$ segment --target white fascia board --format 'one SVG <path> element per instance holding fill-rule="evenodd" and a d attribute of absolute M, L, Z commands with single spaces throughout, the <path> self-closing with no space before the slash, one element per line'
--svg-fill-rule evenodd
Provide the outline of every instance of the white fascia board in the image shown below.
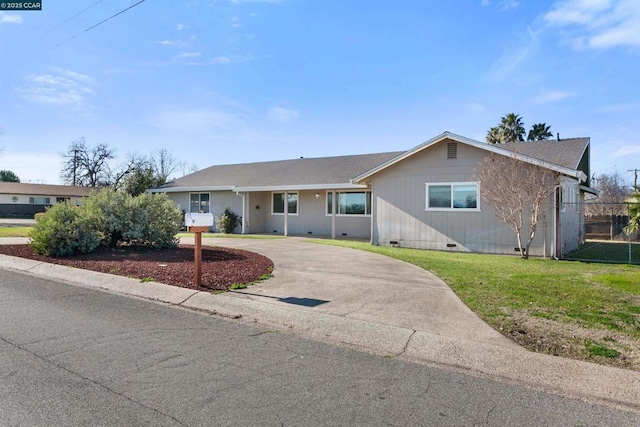
<path fill-rule="evenodd" d="M 191 192 L 199 192 L 222 191 L 231 191 L 236 187 L 230 186 L 199 186 L 197 187 L 176 187 L 162 188 L 150 189 L 146 192 L 155 193 L 162 193 Z"/>
<path fill-rule="evenodd" d="M 272 186 L 250 187 L 235 187 L 232 189 L 236 192 L 254 192 L 277 191 L 294 191 L 317 190 L 331 190 L 354 189 L 367 189 L 366 185 L 346 183 L 340 183 L 338 184 L 317 184 L 295 185 Z"/>
<path fill-rule="evenodd" d="M 449 132 L 445 132 L 413 148 L 362 174 L 352 179 L 353 183 L 360 182 L 384 169 L 393 165 L 443 140 L 448 139 L 500 155 L 511 156 L 515 154 L 516 159 L 555 171 L 559 173 L 580 179 L 584 183 L 587 178 L 583 172 L 560 166 L 541 160 L 520 154 L 514 152 L 500 147 L 496 144 L 490 144 L 478 141 Z"/>
<path fill-rule="evenodd" d="M 595 189 L 594 188 L 582 185 L 581 186 L 580 184 L 579 189 L 593 195 L 598 195 L 598 191 Z"/>

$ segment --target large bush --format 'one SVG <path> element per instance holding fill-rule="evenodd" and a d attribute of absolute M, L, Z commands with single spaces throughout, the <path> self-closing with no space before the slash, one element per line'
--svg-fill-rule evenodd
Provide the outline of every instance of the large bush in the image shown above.
<path fill-rule="evenodd" d="M 121 245 L 161 248 L 175 247 L 178 242 L 174 235 L 181 230 L 182 216 L 180 211 L 166 195 L 154 195 L 145 193 L 134 198 L 126 193 L 106 189 L 86 197 L 84 205 L 77 207 L 68 203 L 55 205 L 40 218 L 32 234 L 32 245 L 35 251 L 41 254 L 66 256 L 78 253 L 91 252 L 99 246 L 115 247 Z M 75 239 L 80 239 L 78 243 L 73 243 Z"/>
<path fill-rule="evenodd" d="M 69 202 L 54 204 L 46 213 L 40 216 L 31 233 L 31 245 L 36 253 L 47 256 L 67 256 L 79 253 L 86 253 L 94 251 L 100 244 L 101 237 L 97 230 L 92 226 L 85 211 Z"/>
<path fill-rule="evenodd" d="M 228 208 L 226 208 L 224 212 L 219 216 L 215 218 L 216 227 L 221 233 L 228 234 L 233 233 L 234 229 L 238 226 L 239 217 Z"/>

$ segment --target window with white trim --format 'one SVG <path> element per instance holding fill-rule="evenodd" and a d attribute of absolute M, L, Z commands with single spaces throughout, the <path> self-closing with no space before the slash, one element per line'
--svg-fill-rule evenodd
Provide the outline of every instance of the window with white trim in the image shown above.
<path fill-rule="evenodd" d="M 50 203 L 50 198 L 48 197 L 29 197 L 29 202 L 30 204 L 49 205 Z"/>
<path fill-rule="evenodd" d="M 272 195 L 272 214 L 276 215 L 280 215 L 284 214 L 284 205 L 285 193 L 281 192 L 277 193 L 275 191 Z M 288 206 L 288 214 L 294 215 L 298 214 L 298 192 L 287 192 Z"/>
<path fill-rule="evenodd" d="M 190 213 L 210 213 L 210 193 L 190 193 Z"/>
<path fill-rule="evenodd" d="M 479 186 L 477 182 L 465 182 L 461 183 L 426 183 L 426 210 L 479 210 Z"/>
<path fill-rule="evenodd" d="M 371 192 L 369 191 L 359 192 L 336 192 L 336 198 L 337 202 L 336 207 L 336 215 L 360 215 L 362 216 L 371 215 Z M 332 192 L 327 192 L 327 215 L 331 215 L 333 211 L 333 207 Z"/>

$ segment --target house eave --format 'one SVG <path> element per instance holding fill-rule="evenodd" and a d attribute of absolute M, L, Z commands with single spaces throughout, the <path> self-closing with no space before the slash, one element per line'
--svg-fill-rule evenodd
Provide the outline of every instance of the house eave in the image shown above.
<path fill-rule="evenodd" d="M 284 191 L 290 191 L 337 190 L 366 189 L 367 185 L 362 184 L 342 183 L 334 184 L 316 184 L 294 185 L 264 186 L 240 187 L 234 187 L 233 189 L 236 193 L 255 192 Z"/>
<path fill-rule="evenodd" d="M 159 188 L 155 188 L 147 190 L 147 192 L 152 193 L 166 193 L 189 192 L 198 192 L 221 191 L 231 191 L 236 187 L 232 186 L 195 186 L 191 187 L 175 187 Z"/>

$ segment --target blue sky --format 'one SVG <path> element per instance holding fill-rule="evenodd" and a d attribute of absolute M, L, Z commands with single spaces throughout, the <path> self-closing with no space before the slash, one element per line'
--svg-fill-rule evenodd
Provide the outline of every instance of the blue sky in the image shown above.
<path fill-rule="evenodd" d="M 488 129 L 509 111 L 522 115 L 526 127 L 544 121 L 562 137 L 591 136 L 592 169 L 596 174 L 619 172 L 631 184 L 634 175 L 626 170 L 640 168 L 640 2 L 636 0 L 461 0 L 451 1 L 407 0 L 237 0 L 193 1 L 147 0 L 92 29 L 88 29 L 140 0 L 42 0 L 42 11 L 0 12 L 0 126 L 5 132 L 0 138 L 0 169 L 11 169 L 25 182 L 59 183 L 61 156 L 72 141 L 84 136 L 89 145 L 108 143 L 122 162 L 129 153 L 147 154 L 165 147 L 180 160 L 201 168 L 219 164 L 405 150 L 446 131 L 483 141 Z"/>

